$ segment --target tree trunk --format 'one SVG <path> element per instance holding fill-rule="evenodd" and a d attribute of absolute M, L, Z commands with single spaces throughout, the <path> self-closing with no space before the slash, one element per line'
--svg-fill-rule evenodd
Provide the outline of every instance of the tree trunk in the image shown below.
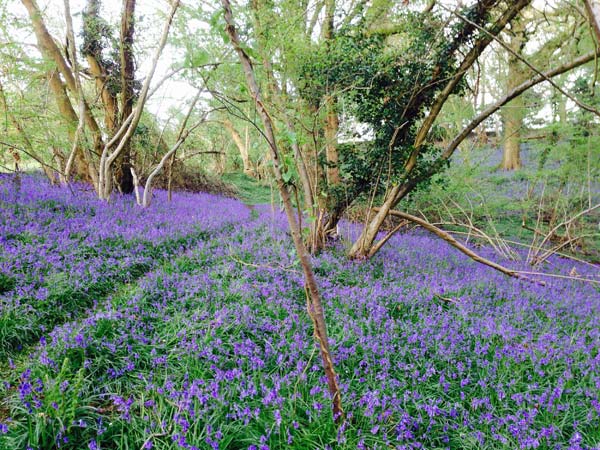
<path fill-rule="evenodd" d="M 325 137 L 325 142 L 327 169 L 326 172 L 328 186 L 332 187 L 338 185 L 340 182 L 340 177 L 338 164 L 337 135 L 339 128 L 339 121 L 338 114 L 336 110 L 337 100 L 331 96 L 325 100 L 327 113 L 324 131 Z"/>
<path fill-rule="evenodd" d="M 267 75 L 269 91 L 269 96 L 276 105 L 276 109 L 282 112 L 283 120 L 291 136 L 296 136 L 296 130 L 294 122 L 287 112 L 285 84 L 283 79 L 281 88 L 277 80 L 271 61 L 269 58 L 270 54 L 267 50 L 266 31 L 262 23 L 260 15 L 262 8 L 266 6 L 264 1 L 260 0 L 253 0 L 251 4 L 254 11 L 254 25 L 257 32 L 257 41 Z M 317 212 L 314 206 L 314 193 L 304 155 L 297 139 L 293 139 L 291 145 L 294 155 L 294 159 L 302 185 L 305 209 L 311 216 L 315 217 Z M 315 227 L 316 221 L 311 224 L 311 236 Z"/>
<path fill-rule="evenodd" d="M 333 414 L 336 421 L 343 420 L 343 412 L 340 391 L 330 351 L 324 313 L 316 280 L 312 267 L 310 256 L 302 240 L 301 233 L 292 204 L 289 191 L 283 180 L 281 163 L 271 117 L 262 101 L 259 88 L 255 78 L 254 72 L 250 58 L 243 49 L 234 24 L 229 0 L 221 0 L 225 13 L 226 31 L 241 62 L 248 86 L 252 94 L 260 116 L 264 125 L 264 129 L 272 159 L 275 176 L 281 197 L 283 201 L 293 241 L 304 273 L 308 311 L 313 322 L 315 336 L 319 344 L 325 372 L 329 389 L 333 402 Z"/>
<path fill-rule="evenodd" d="M 568 119 L 567 110 L 567 100 L 564 96 L 560 96 L 560 98 L 558 101 L 558 111 L 559 123 L 564 126 L 568 125 L 567 124 L 567 117 Z"/>
<path fill-rule="evenodd" d="M 592 25 L 598 41 L 600 41 L 600 2 L 597 0 L 585 0 L 586 10 L 589 16 L 590 21 Z"/>
<path fill-rule="evenodd" d="M 48 73 L 49 88 L 53 93 L 59 112 L 63 119 L 67 128 L 67 132 L 70 142 L 74 142 L 76 137 L 76 131 L 79 120 L 77 115 L 66 92 L 65 86 L 61 80 L 58 71 L 54 70 Z M 83 150 L 80 148 L 76 150 L 74 157 L 74 175 L 88 182 L 92 180 L 88 165 Z M 62 171 L 67 167 L 61 167 Z M 63 180 L 66 182 L 69 180 Z M 68 176 L 68 174 L 63 175 Z"/>
<path fill-rule="evenodd" d="M 330 187 L 339 184 L 340 178 L 338 164 L 337 135 L 339 128 L 339 121 L 337 107 L 337 101 L 334 93 L 328 87 L 325 100 L 324 98 L 326 114 L 325 125 L 324 129 L 327 171 L 326 169 L 327 182 Z M 334 36 L 334 28 L 335 0 L 325 0 L 325 18 L 323 26 L 322 35 L 326 45 L 329 46 Z"/>
<path fill-rule="evenodd" d="M 502 109 L 502 114 L 504 129 L 504 135 L 503 156 L 501 167 L 504 170 L 513 170 L 521 168 L 520 150 L 521 138 L 521 130 L 523 126 L 524 105 L 522 96 L 518 96 Z M 510 54 L 508 57 L 508 69 L 507 92 L 511 91 L 523 81 L 525 77 L 524 70 L 520 61 L 516 56 Z M 512 23 L 510 35 L 510 41 L 509 46 L 516 54 L 521 54 L 525 43 L 525 28 L 522 20 L 518 19 Z"/>
<path fill-rule="evenodd" d="M 253 177 L 255 176 L 254 172 L 249 156 L 248 149 L 245 143 L 240 135 L 229 120 L 225 119 L 222 123 L 228 129 L 231 135 L 233 140 L 239 151 L 243 164 L 243 170 L 246 175 Z"/>
<path fill-rule="evenodd" d="M 121 110 L 120 123 L 123 123 L 133 110 L 134 98 L 134 92 L 135 72 L 133 48 L 135 25 L 134 17 L 136 0 L 123 0 L 123 6 L 121 20 L 121 34 L 120 49 L 121 71 Z M 125 144 L 121 153 L 115 163 L 117 168 L 116 172 L 116 176 L 120 191 L 125 194 L 132 194 L 134 187 L 131 169 L 131 136 Z"/>
<path fill-rule="evenodd" d="M 83 16 L 84 44 L 82 54 L 85 57 L 88 64 L 90 73 L 94 78 L 97 91 L 100 95 L 104 111 L 104 120 L 107 131 L 111 135 L 118 129 L 119 112 L 116 94 L 111 86 L 114 84 L 114 80 L 110 80 L 108 71 L 102 55 L 101 30 L 101 17 L 99 16 L 100 4 L 99 0 L 88 0 Z"/>
<path fill-rule="evenodd" d="M 77 116 L 65 91 L 65 86 L 72 92 L 77 92 L 75 77 L 57 45 L 47 29 L 43 21 L 41 11 L 34 0 L 21 0 L 27 11 L 32 22 L 39 50 L 44 58 L 55 63 L 57 70 L 52 72 L 50 79 L 50 87 L 56 97 L 59 109 L 69 129 L 73 129 L 73 138 L 78 121 Z M 84 114 L 85 122 L 93 136 L 95 149 L 98 153 L 103 145 L 101 130 L 84 99 Z M 93 162 L 88 149 L 82 149 L 75 158 L 80 160 L 84 160 L 86 164 L 76 164 L 76 170 L 78 175 L 87 180 L 94 179 L 96 174 L 90 173 Z M 64 77 L 65 85 L 60 79 L 59 72 Z"/>
<path fill-rule="evenodd" d="M 372 247 L 385 219 L 392 208 L 418 184 L 416 177 L 411 178 L 411 174 L 417 165 L 419 153 L 427 138 L 428 134 L 443 106 L 463 78 L 465 73 L 471 68 L 478 58 L 496 36 L 504 29 L 506 25 L 512 22 L 521 10 L 529 4 L 531 0 L 516 0 L 496 21 L 489 31 L 476 41 L 469 52 L 465 56 L 456 73 L 447 83 L 438 95 L 432 105 L 427 116 L 419 128 L 415 137 L 414 148 L 405 165 L 404 170 L 407 182 L 393 186 L 388 193 L 379 211 L 368 222 L 348 253 L 348 258 L 371 258 L 380 247 Z M 447 160 L 456 147 L 454 147 L 448 154 L 444 153 L 439 162 Z"/>
<path fill-rule="evenodd" d="M 400 185 L 395 185 L 388 193 L 382 205 L 373 217 L 369 212 L 367 223 L 358 239 L 354 243 L 347 256 L 352 259 L 363 259 L 370 258 L 372 254 L 371 250 L 379 232 L 389 212 L 398 202 L 397 197 L 400 190 Z"/>
<path fill-rule="evenodd" d="M 119 130 L 103 148 L 101 153 L 98 174 L 97 190 L 101 199 L 109 201 L 112 191 L 112 170 L 114 162 L 119 158 L 132 136 L 140 121 L 145 103 L 148 97 L 150 89 L 150 84 L 156 70 L 160 56 L 167 42 L 169 31 L 173 21 L 176 12 L 180 4 L 180 0 L 172 0 L 171 7 L 161 35 L 160 40 L 155 50 L 150 67 L 140 91 L 136 106 L 121 124 Z M 110 148 L 116 144 L 116 148 L 111 153 Z M 131 174 L 132 188 L 131 192 L 133 192 L 133 177 Z"/>

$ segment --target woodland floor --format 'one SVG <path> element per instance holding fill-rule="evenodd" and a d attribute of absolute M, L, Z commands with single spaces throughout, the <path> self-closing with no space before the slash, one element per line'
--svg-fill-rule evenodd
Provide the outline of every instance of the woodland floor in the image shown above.
<path fill-rule="evenodd" d="M 548 277 L 544 286 L 510 278 L 475 263 L 437 238 L 416 230 L 398 235 L 371 261 L 356 263 L 343 258 L 348 242 L 343 238 L 313 260 L 324 300 L 334 360 L 340 380 L 347 419 L 341 427 L 334 423 L 319 357 L 306 310 L 302 277 L 286 231 L 285 217 L 268 205 L 251 208 L 236 200 L 203 194 L 175 194 L 172 204 L 158 191 L 150 210 L 139 209 L 130 198 L 116 198 L 110 205 L 102 204 L 89 190 L 52 187 L 39 177 L 24 176 L 19 186 L 10 176 L 1 175 L 0 188 L 0 450 L 25 449 L 357 449 L 599 449 L 600 440 L 600 284 Z M 553 256 L 538 271 L 598 280 L 598 267 Z M 527 271 L 524 252 L 514 261 L 502 261 L 490 248 L 478 247 L 481 255 Z M 356 227 L 345 223 L 341 228 L 344 237 L 355 235 Z"/>

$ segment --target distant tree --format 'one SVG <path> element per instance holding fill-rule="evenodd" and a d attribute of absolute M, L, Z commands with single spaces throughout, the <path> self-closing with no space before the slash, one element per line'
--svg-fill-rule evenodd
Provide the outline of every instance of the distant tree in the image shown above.
<path fill-rule="evenodd" d="M 512 170 L 521 168 L 520 150 L 524 111 L 524 101 L 523 96 L 519 96 L 502 108 L 503 135 L 503 156 L 501 164 L 501 168 L 505 170 Z M 519 57 L 523 55 L 523 49 L 527 40 L 525 24 L 525 20 L 521 18 L 513 21 L 510 28 L 508 45 L 514 54 L 508 54 L 508 74 L 506 82 L 506 92 L 509 92 L 524 81 L 526 76 L 526 72 Z"/>

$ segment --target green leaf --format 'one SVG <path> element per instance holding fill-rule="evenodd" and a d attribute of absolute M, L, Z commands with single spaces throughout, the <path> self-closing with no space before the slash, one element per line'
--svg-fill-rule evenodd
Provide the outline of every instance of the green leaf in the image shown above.
<path fill-rule="evenodd" d="M 205 50 L 201 49 L 197 49 L 186 55 L 186 62 L 188 67 L 199 67 L 205 65 L 210 59 L 209 53 Z"/>
<path fill-rule="evenodd" d="M 209 22 L 212 27 L 215 28 L 219 27 L 222 21 L 223 15 L 223 10 L 219 8 L 217 8 L 210 17 Z"/>
<path fill-rule="evenodd" d="M 258 59 L 258 55 L 254 49 L 252 47 L 245 45 L 242 44 L 241 47 L 244 52 L 250 57 L 254 59 Z"/>

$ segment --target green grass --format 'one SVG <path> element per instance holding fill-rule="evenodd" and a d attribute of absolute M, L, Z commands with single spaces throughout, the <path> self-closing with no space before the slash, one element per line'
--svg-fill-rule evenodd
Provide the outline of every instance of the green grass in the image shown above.
<path fill-rule="evenodd" d="M 269 186 L 243 173 L 227 173 L 222 176 L 222 180 L 227 183 L 234 185 L 239 192 L 239 196 L 242 201 L 247 204 L 252 205 L 270 203 L 272 198 L 272 192 Z"/>

